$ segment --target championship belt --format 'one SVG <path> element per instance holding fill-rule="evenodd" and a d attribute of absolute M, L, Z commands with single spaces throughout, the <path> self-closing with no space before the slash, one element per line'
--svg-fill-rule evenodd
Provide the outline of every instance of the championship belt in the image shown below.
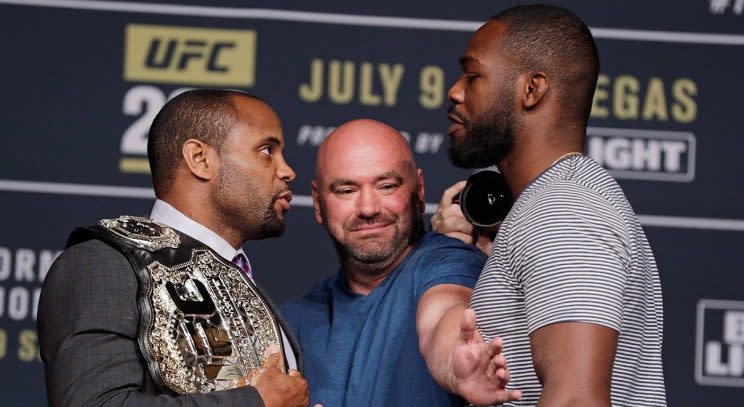
<path fill-rule="evenodd" d="M 267 301 L 256 287 L 238 267 L 227 261 L 199 242 L 149 218 L 122 216 L 115 219 L 102 220 L 99 227 L 90 228 L 108 235 L 109 239 L 102 239 L 111 245 L 113 240 L 134 266 L 139 281 L 138 304 L 140 315 L 139 345 L 156 384 L 176 394 L 204 393 L 238 387 L 250 383 L 253 376 L 264 368 L 270 349 L 280 350 L 283 359 L 283 343 L 280 329 Z"/>

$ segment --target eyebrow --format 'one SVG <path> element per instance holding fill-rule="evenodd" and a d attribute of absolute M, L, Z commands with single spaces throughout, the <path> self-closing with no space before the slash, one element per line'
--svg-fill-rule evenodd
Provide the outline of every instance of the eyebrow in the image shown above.
<path fill-rule="evenodd" d="M 468 55 L 466 55 L 459 58 L 459 62 L 461 66 L 463 66 L 468 63 L 474 63 L 480 65 L 481 65 L 480 61 L 476 58 L 472 56 Z"/>
<path fill-rule="evenodd" d="M 273 135 L 271 135 L 264 137 L 260 142 L 261 144 L 266 143 L 272 144 L 273 145 L 277 147 L 281 147 L 282 146 L 282 142 L 278 137 Z"/>
<path fill-rule="evenodd" d="M 268 136 L 264 138 L 264 141 L 279 145 L 281 144 L 281 140 L 277 137 L 272 135 L 273 136 Z"/>
<path fill-rule="evenodd" d="M 389 171 L 374 178 L 374 183 L 384 180 L 389 179 L 393 179 L 399 183 L 403 183 L 403 177 L 395 171 Z M 356 185 L 359 183 L 354 180 L 345 178 L 340 178 L 332 182 L 329 186 L 331 190 L 344 185 Z"/>

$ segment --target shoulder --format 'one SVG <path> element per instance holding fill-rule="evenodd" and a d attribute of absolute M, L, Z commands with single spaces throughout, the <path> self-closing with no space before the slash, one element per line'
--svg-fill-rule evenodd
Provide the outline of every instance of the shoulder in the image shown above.
<path fill-rule="evenodd" d="M 99 240 L 89 240 L 70 247 L 59 256 L 50 268 L 43 284 L 39 300 L 38 317 L 39 328 L 45 332 L 54 331 L 59 333 L 83 331 L 89 329 L 99 329 L 114 330 L 131 334 L 136 331 L 137 310 L 136 301 L 138 286 L 137 278 L 128 260 L 114 248 Z"/>
<path fill-rule="evenodd" d="M 292 324 L 290 320 L 300 316 L 312 309 L 327 307 L 328 301 L 328 297 L 338 276 L 335 274 L 321 281 L 309 289 L 306 293 L 283 304 L 279 307 L 284 317 Z"/>
<path fill-rule="evenodd" d="M 472 288 L 475 284 L 486 261 L 486 256 L 477 249 L 458 240 L 438 233 L 430 232 L 425 235 L 407 261 L 405 266 L 414 283 L 417 301 L 429 288 L 442 284 L 452 284 Z"/>
<path fill-rule="evenodd" d="M 57 258 L 50 268 L 45 280 L 45 286 L 54 281 L 66 280 L 85 281 L 89 279 L 96 280 L 127 280 L 130 276 L 133 281 L 135 277 L 131 270 L 131 266 L 123 254 L 103 241 L 92 239 L 69 247 Z"/>
<path fill-rule="evenodd" d="M 627 234 L 627 229 L 621 212 L 608 194 L 592 185 L 573 179 L 558 180 L 531 192 L 516 208 L 507 228 L 511 232 L 518 230 L 547 232 L 554 229 L 564 231 L 575 230 L 587 227 L 598 230 L 612 230 L 616 233 Z"/>
<path fill-rule="evenodd" d="M 427 232 L 411 254 L 417 262 L 433 264 L 443 262 L 459 262 L 464 260 L 479 263 L 485 262 L 486 256 L 480 250 L 457 239 L 435 232 Z"/>

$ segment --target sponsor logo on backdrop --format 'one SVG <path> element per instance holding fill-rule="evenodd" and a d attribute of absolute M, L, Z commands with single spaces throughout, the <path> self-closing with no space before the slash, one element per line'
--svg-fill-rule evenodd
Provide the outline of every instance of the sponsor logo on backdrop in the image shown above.
<path fill-rule="evenodd" d="M 695 381 L 701 385 L 735 387 L 744 387 L 744 301 L 703 299 L 698 302 L 697 315 L 695 369 Z"/>
<path fill-rule="evenodd" d="M 697 83 L 689 78 L 670 78 L 652 77 L 646 78 L 625 74 L 613 76 L 600 73 L 594 97 L 591 115 L 591 123 L 612 123 L 612 128 L 590 126 L 587 131 L 587 153 L 619 179 L 628 179 L 671 182 L 692 182 L 695 178 L 696 150 L 696 135 L 689 131 L 672 131 L 639 129 L 635 127 L 653 124 L 654 129 L 671 124 L 676 128 L 683 128 L 695 122 L 698 110 L 696 98 L 698 91 Z M 632 128 L 614 127 L 625 122 L 632 123 Z"/>
<path fill-rule="evenodd" d="M 367 107 L 394 108 L 400 105 L 401 88 L 414 93 L 413 103 L 408 108 L 420 108 L 426 111 L 441 109 L 447 101 L 446 94 L 448 88 L 443 67 L 433 65 L 425 65 L 415 68 L 399 63 L 313 58 L 308 65 L 306 79 L 298 84 L 298 96 L 301 101 L 308 104 L 327 103 L 334 105 L 355 105 Z M 446 121 L 443 114 L 441 130 L 432 130 L 416 131 L 399 129 L 409 142 L 414 153 L 421 155 L 434 155 L 439 153 L 446 139 Z M 319 124 L 303 124 L 299 128 L 296 138 L 297 147 L 316 148 L 335 127 Z M 345 121 L 346 117 L 338 120 Z"/>
<path fill-rule="evenodd" d="M 255 84 L 257 34 L 255 30 L 219 29 L 173 26 L 131 24 L 126 27 L 124 69 L 124 81 L 136 83 L 124 95 L 122 108 L 124 115 L 135 118 L 122 134 L 119 170 L 125 173 L 149 173 L 149 165 L 146 158 L 147 134 L 150 126 L 157 113 L 167 101 L 194 86 L 249 88 Z M 186 86 L 170 91 L 166 91 L 154 84 L 179 85 Z"/>
<path fill-rule="evenodd" d="M 744 14 L 744 0 L 709 0 L 709 7 L 712 14 L 720 15 L 727 14 L 732 13 L 730 14 L 740 15 Z"/>
<path fill-rule="evenodd" d="M 647 180 L 689 182 L 695 179 L 695 162 L 696 140 L 694 134 L 687 132 L 680 132 L 588 127 L 587 132 L 587 152 L 593 159 L 606 168 L 617 178 Z"/>
<path fill-rule="evenodd" d="M 124 79 L 131 82 L 146 82 L 176 84 L 221 86 L 253 87 L 255 79 L 256 34 L 254 30 L 213 29 L 168 26 L 131 24 L 126 27 L 126 48 L 124 70 Z"/>
<path fill-rule="evenodd" d="M 404 137 L 411 145 L 412 151 L 417 154 L 437 154 L 443 145 L 445 140 L 445 134 L 434 132 L 426 132 L 422 131 L 414 133 L 404 130 L 399 130 Z M 336 128 L 319 125 L 304 124 L 300 128 L 296 140 L 298 146 L 316 147 L 320 145 L 322 141 Z"/>
<path fill-rule="evenodd" d="M 39 297 L 42 283 L 52 263 L 61 252 L 60 250 L 39 250 L 28 248 L 12 248 L 0 246 L 0 321 L 5 321 L 0 331 L 0 360 L 10 358 L 24 362 L 40 361 L 38 346 L 38 338 L 34 329 L 25 328 L 15 331 L 10 323 L 32 323 L 36 320 Z"/>

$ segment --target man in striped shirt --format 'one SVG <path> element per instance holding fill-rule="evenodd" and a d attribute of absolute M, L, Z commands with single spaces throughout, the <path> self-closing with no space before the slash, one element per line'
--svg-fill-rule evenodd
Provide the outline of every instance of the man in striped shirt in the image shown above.
<path fill-rule="evenodd" d="M 587 124 L 598 73 L 598 52 L 587 26 L 573 12 L 553 6 L 520 6 L 503 11 L 473 34 L 461 59 L 462 75 L 450 90 L 450 157 L 456 165 L 474 168 L 496 164 L 503 173 L 516 201 L 493 242 L 491 253 L 472 295 L 471 306 L 476 312 L 479 330 L 486 340 L 499 336 L 512 373 L 509 387 L 523 390 L 523 398 L 507 405 L 570 406 L 666 406 L 661 354 L 663 313 L 660 283 L 654 257 L 635 213 L 615 180 L 598 163 L 583 155 Z"/>

